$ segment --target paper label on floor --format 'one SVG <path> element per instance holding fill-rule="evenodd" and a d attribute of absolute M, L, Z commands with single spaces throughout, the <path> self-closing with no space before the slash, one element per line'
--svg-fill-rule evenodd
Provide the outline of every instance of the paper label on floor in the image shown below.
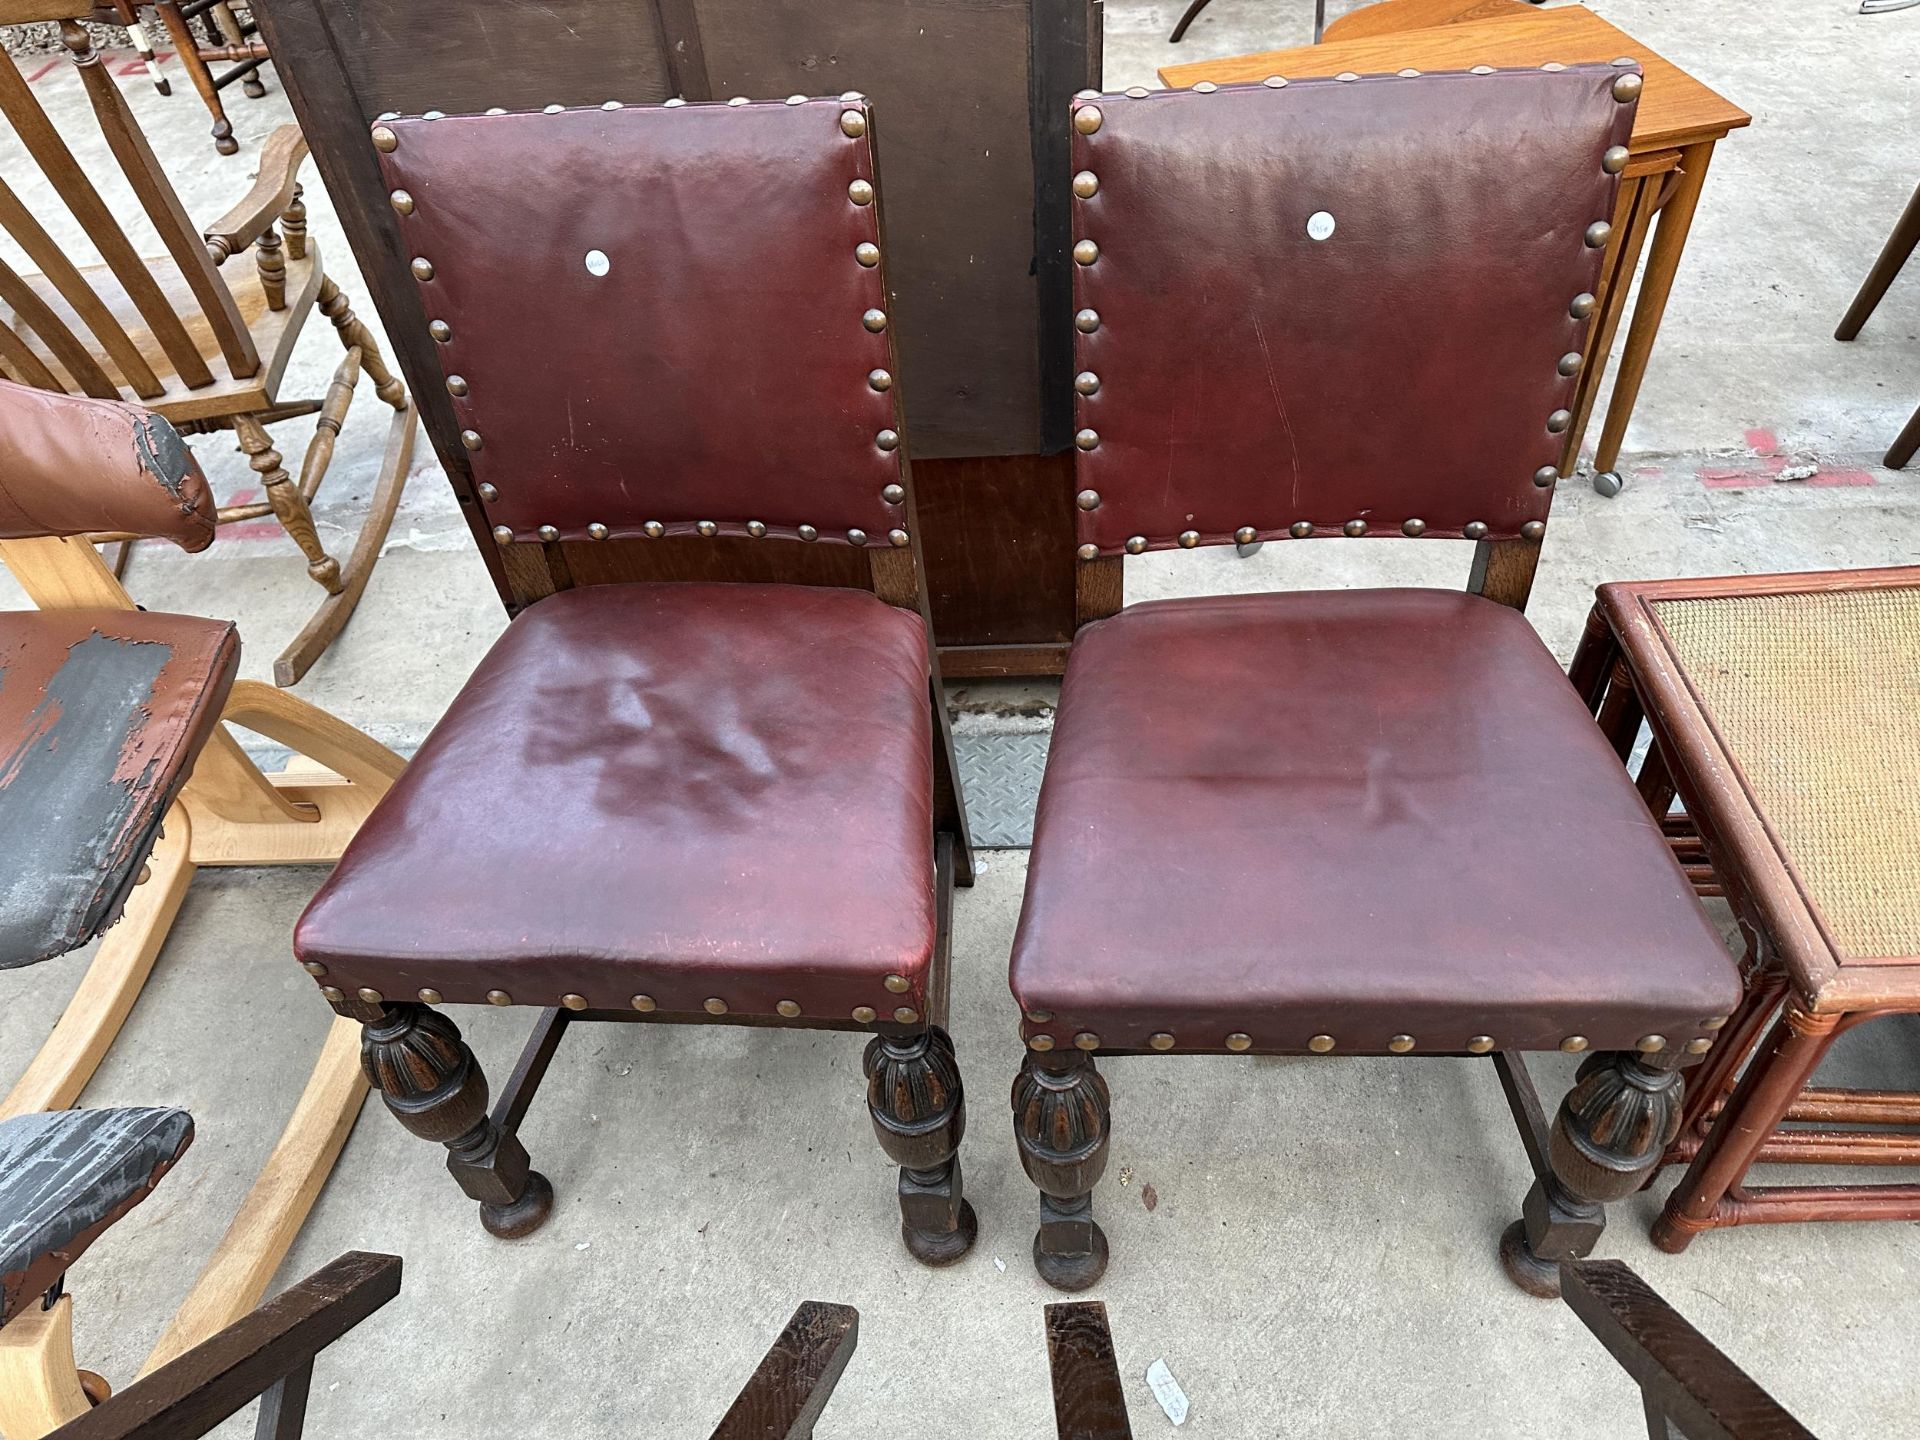
<path fill-rule="evenodd" d="M 1145 1377 L 1157 1400 L 1171 1422 L 1176 1426 L 1182 1425 L 1188 1414 L 1189 1400 L 1162 1359 L 1156 1359 L 1146 1370 Z"/>

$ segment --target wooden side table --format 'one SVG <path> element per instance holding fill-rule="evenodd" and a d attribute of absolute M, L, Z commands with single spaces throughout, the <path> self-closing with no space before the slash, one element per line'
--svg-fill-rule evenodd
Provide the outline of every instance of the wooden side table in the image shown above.
<path fill-rule="evenodd" d="M 1389 0 L 1349 14 L 1330 26 L 1321 45 L 1168 66 L 1158 73 L 1166 86 L 1260 81 L 1266 77 L 1463 69 L 1486 63 L 1497 68 L 1633 58 L 1644 68 L 1645 84 L 1618 195 L 1598 299 L 1598 319 L 1591 329 L 1561 466 L 1561 476 L 1572 475 L 1636 272 L 1645 254 L 1644 273 L 1594 460 L 1595 486 L 1604 494 L 1619 493 L 1618 458 L 1701 194 L 1714 146 L 1726 133 L 1751 123 L 1749 114 L 1580 4 L 1540 10 L 1516 0 Z"/>
<path fill-rule="evenodd" d="M 1655 740 L 1638 780 L 1701 894 L 1725 894 L 1748 943 L 1748 993 L 1690 1088 L 1679 1137 L 1661 1163 L 1689 1165 L 1654 1229 L 1656 1244 L 1678 1253 L 1702 1230 L 1733 1224 L 1826 1219 L 1920 1219 L 1920 1184 L 1746 1187 L 1754 1163 L 1920 1165 L 1920 1094 L 1810 1086 L 1814 1070 L 1840 1033 L 1879 1015 L 1920 1012 L 1920 567 L 1603 585 L 1571 674 L 1624 759 L 1645 716 Z"/>

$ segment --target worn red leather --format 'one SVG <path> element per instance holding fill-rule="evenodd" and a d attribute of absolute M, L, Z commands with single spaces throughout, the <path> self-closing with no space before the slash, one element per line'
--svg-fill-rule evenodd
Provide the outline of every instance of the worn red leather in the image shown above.
<path fill-rule="evenodd" d="M 1587 244 L 1587 227 L 1611 218 L 1618 178 L 1603 169 L 1603 154 L 1629 138 L 1635 105 L 1614 100 L 1610 87 L 1630 70 L 1606 66 L 1414 77 L 1378 76 L 1101 97 L 1075 103 L 1073 236 L 1098 254 L 1075 268 L 1080 488 L 1099 502 L 1077 512 L 1079 541 L 1115 555 L 1136 535 L 1149 547 L 1229 541 L 1246 526 L 1268 539 L 1302 526 L 1328 536 L 1361 521 L 1367 534 L 1457 536 L 1476 522 L 1498 540 L 1547 515 L 1552 491 L 1535 473 L 1558 463 L 1564 437 L 1548 419 L 1571 404 L 1576 378 L 1559 367 L 1584 350 L 1589 324 L 1569 307 L 1598 288 L 1603 249 Z"/>
<path fill-rule="evenodd" d="M 935 923 L 928 656 L 921 619 L 861 591 L 809 586 L 638 583 L 582 587 L 546 598 L 514 620 L 361 830 L 296 927 L 295 952 L 327 967 L 321 983 L 401 1001 L 429 988 L 453 1003 L 485 1001 L 497 989 L 519 1004 L 554 1005 L 572 993 L 596 1008 L 626 1009 L 642 994 L 661 1012 L 701 1013 L 711 998 L 735 1014 L 774 1015 L 781 1000 L 797 1001 L 805 1015 L 843 1020 L 865 1005 L 887 1022 L 903 1006 L 924 1014 Z"/>
<path fill-rule="evenodd" d="M 1479 1035 L 1503 1050 L 1554 1049 L 1576 1034 L 1596 1049 L 1629 1048 L 1652 1033 L 1679 1047 L 1736 1005 L 1741 987 L 1734 967 L 1629 777 L 1551 656 L 1520 613 L 1472 595 L 1424 589 L 1243 595 L 1141 604 L 1082 629 L 1071 653 L 1043 786 L 1011 984 L 1035 1034 L 1069 1047 L 1086 1030 L 1105 1048 L 1147 1048 L 1154 1033 L 1172 1034 L 1178 1049 L 1218 1050 L 1237 1032 L 1258 1052 L 1304 1052 L 1315 1035 L 1333 1036 L 1337 1053 L 1386 1053 L 1394 1036 L 1413 1036 L 1415 1052 L 1461 1052 Z"/>
<path fill-rule="evenodd" d="M 438 350 L 469 445 L 474 478 L 497 493 L 485 503 L 488 524 L 531 542 L 548 525 L 559 539 L 641 536 L 652 521 L 667 533 L 748 533 L 752 521 L 771 534 L 847 544 L 849 530 L 881 545 L 907 514 L 881 492 L 905 478 L 884 266 L 860 263 L 857 247 L 881 243 L 877 201 L 856 204 L 849 186 L 872 190 L 875 178 L 865 102 L 633 107 L 383 121 L 398 143 L 380 159 L 388 183 L 407 197 L 400 223 L 427 316 L 448 328 Z"/>
<path fill-rule="evenodd" d="M 55 537 L 118 531 L 171 540 L 190 552 L 202 550 L 213 540 L 215 507 L 201 469 L 168 421 L 137 406 L 116 401 L 56 394 L 0 380 L 0 539 Z"/>
<path fill-rule="evenodd" d="M 237 670 L 240 642 L 230 622 L 128 610 L 75 609 L 0 613 L 0 873 L 0 970 L 35 963 L 83 945 L 117 920 L 156 838 L 158 827 L 216 724 Z"/>

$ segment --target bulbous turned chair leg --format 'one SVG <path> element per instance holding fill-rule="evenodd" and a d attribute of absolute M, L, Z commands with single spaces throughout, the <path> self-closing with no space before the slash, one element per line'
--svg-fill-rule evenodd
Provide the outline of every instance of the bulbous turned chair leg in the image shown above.
<path fill-rule="evenodd" d="M 1501 1238 L 1500 1257 L 1510 1277 L 1526 1292 L 1546 1299 L 1560 1296 L 1559 1262 L 1589 1256 L 1605 1227 L 1604 1205 L 1631 1195 L 1643 1186 L 1680 1130 L 1684 1093 L 1680 1053 L 1597 1052 L 1579 1067 L 1575 1084 L 1563 1100 L 1551 1127 L 1548 1147 L 1551 1173 L 1535 1181 L 1523 1204 L 1523 1218 L 1509 1226 Z"/>
<path fill-rule="evenodd" d="M 952 1264 L 968 1253 L 977 1238 L 977 1217 L 964 1196 L 958 1149 L 965 1130 L 964 1090 L 952 1043 L 945 1030 L 933 1028 L 908 1038 L 874 1037 L 865 1051 L 863 1067 L 867 1083 L 869 1113 L 882 1149 L 901 1167 L 898 1188 L 903 1241 L 914 1258 L 932 1267 Z"/>
<path fill-rule="evenodd" d="M 448 1147 L 448 1169 L 465 1194 L 480 1203 L 483 1228 L 499 1238 L 520 1238 L 539 1228 L 552 1212 L 553 1192 L 547 1178 L 530 1168 L 527 1153 L 516 1135 L 504 1133 L 488 1114 L 489 1083 L 453 1021 L 421 1003 L 382 1004 L 378 1017 L 363 1020 L 362 1068 L 395 1117 L 412 1133 Z"/>
<path fill-rule="evenodd" d="M 1092 1216 L 1091 1193 L 1104 1171 L 1109 1147 L 1111 1097 L 1089 1054 L 1079 1051 L 1061 1053 L 1029 1051 L 1011 1090 L 1014 1125 L 1020 1157 L 1027 1174 L 1040 1189 L 1040 1223 L 1032 1247 L 1038 1274 L 1053 1288 L 1070 1292 L 1086 1290 L 1100 1280 L 1109 1262 L 1108 1240 Z"/>

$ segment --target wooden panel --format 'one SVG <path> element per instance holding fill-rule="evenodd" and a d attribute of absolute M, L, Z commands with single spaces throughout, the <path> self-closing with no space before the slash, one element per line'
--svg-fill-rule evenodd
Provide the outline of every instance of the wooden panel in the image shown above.
<path fill-rule="evenodd" d="M 940 644 L 962 646 L 1024 644 L 1070 640 L 1074 626 L 1073 452 L 1062 454 L 915 461 L 916 508 L 930 604 Z"/>
<path fill-rule="evenodd" d="M 1750 123 L 1752 117 L 1696 79 L 1586 8 L 1576 5 L 1520 14 L 1512 17 L 1365 36 L 1356 39 L 1166 67 L 1158 72 L 1163 85 L 1183 89 L 1206 79 L 1215 83 L 1256 82 L 1274 73 L 1291 77 L 1390 72 L 1406 67 L 1429 70 L 1464 69 L 1476 65 L 1523 67 L 1548 63 L 1602 62 L 1629 55 L 1641 63 L 1646 79 L 1629 148 L 1638 153 L 1716 138 Z"/>

